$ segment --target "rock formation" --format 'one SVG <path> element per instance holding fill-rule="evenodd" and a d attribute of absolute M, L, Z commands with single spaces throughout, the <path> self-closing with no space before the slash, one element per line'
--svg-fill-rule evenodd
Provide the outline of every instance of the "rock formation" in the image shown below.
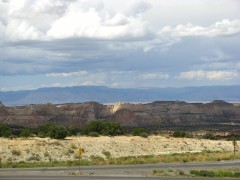
<path fill-rule="evenodd" d="M 35 127 L 47 123 L 55 123 L 67 126 L 75 125 L 77 126 L 81 126 L 92 120 L 110 120 L 118 122 L 123 126 L 136 127 L 150 127 L 154 128 L 169 127 L 198 127 L 211 126 L 215 127 L 215 125 L 233 127 L 238 127 L 240 124 L 240 104 L 233 104 L 218 100 L 210 103 L 188 103 L 181 101 L 160 101 L 144 104 L 117 103 L 113 105 L 105 105 L 95 102 L 90 102 L 75 104 L 62 104 L 58 105 L 50 104 L 44 104 L 24 106 L 7 107 L 0 103 L 0 123 Z"/>

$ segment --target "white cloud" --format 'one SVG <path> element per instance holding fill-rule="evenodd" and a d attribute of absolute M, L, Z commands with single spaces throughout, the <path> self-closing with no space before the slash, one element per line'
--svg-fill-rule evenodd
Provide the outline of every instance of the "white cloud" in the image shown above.
<path fill-rule="evenodd" d="M 53 87 L 62 87 L 65 86 L 61 83 L 54 83 L 50 86 Z"/>
<path fill-rule="evenodd" d="M 189 23 L 185 25 L 181 24 L 174 26 L 176 27 L 169 26 L 165 26 L 155 33 L 156 36 L 152 40 L 147 42 L 143 47 L 144 51 L 147 52 L 151 50 L 155 50 L 157 49 L 161 51 L 159 52 L 164 52 L 168 50 L 174 45 L 183 41 L 184 37 L 192 37 L 196 36 L 201 37 L 215 38 L 221 36 L 225 36 L 239 34 L 240 32 L 240 19 L 231 20 L 225 19 L 221 20 L 223 21 L 218 22 L 206 27 Z M 205 56 L 201 57 L 201 59 L 207 61 L 211 60 L 218 61 L 227 59 L 231 57 L 231 56 L 227 54 L 220 50 L 216 50 L 214 53 L 214 57 L 209 57 Z"/>
<path fill-rule="evenodd" d="M 128 18 L 124 15 L 119 13 L 115 15 L 116 16 L 110 17 L 108 16 L 105 22 L 104 21 L 104 25 L 111 26 L 116 26 L 127 25 L 129 22 Z"/>
<path fill-rule="evenodd" d="M 63 73 L 49 73 L 45 75 L 48 77 L 52 77 L 56 78 L 63 77 L 69 77 L 80 76 L 84 76 L 88 74 L 88 72 L 86 71 L 77 71 L 79 72 L 75 72 Z"/>
<path fill-rule="evenodd" d="M 166 26 L 159 31 L 159 34 L 162 34 L 169 33 L 173 36 L 179 37 L 194 36 L 203 36 L 212 37 L 229 35 L 233 35 L 239 33 L 240 33 L 240 20 L 238 19 L 232 20 L 232 21 L 228 19 L 223 19 L 222 21 L 214 23 L 214 24 L 208 27 L 198 26 L 200 25 L 194 25 L 190 23 L 183 25 L 182 24 L 175 26 L 177 27 Z"/>
<path fill-rule="evenodd" d="M 120 1 L 112 2 L 108 0 L 38 0 L 34 1 L 30 0 L 13 0 L 8 3 L 8 17 L 5 17 L 6 27 L 0 27 L 0 31 L 4 31 L 6 38 L 17 41 L 22 40 L 47 40 L 73 38 L 84 38 L 116 40 L 120 38 L 129 40 L 138 38 L 140 42 L 138 46 L 146 52 L 152 49 L 157 48 L 164 52 L 166 50 L 174 44 L 180 41 L 178 39 L 186 36 L 206 36 L 211 37 L 236 34 L 240 32 L 240 19 L 231 20 L 227 19 L 217 22 L 210 26 L 194 25 L 190 23 L 185 25 L 183 24 L 176 25 L 175 27 L 170 26 L 166 26 L 157 32 L 155 28 L 159 26 L 151 19 L 155 19 L 156 14 L 150 11 L 154 7 L 164 8 L 166 3 L 142 0 L 132 0 L 127 5 L 122 5 Z M 122 8 L 125 7 L 126 11 L 118 11 L 118 5 Z M 147 13 L 152 15 L 150 16 L 143 16 Z M 135 47 L 134 41 L 131 47 Z M 167 8 L 171 8 L 168 3 Z M 181 2 L 181 6 L 185 4 Z M 172 6 L 173 9 L 177 7 Z M 160 10 L 158 13 L 161 14 Z"/>
<path fill-rule="evenodd" d="M 78 71 L 80 72 L 59 73 L 50 73 L 45 75 L 49 78 L 55 78 L 55 80 L 63 80 L 63 78 L 66 78 L 71 77 L 72 82 L 74 79 L 76 83 L 75 85 L 96 85 L 112 87 L 121 87 L 148 86 L 150 81 L 158 81 L 159 79 L 164 80 L 168 79 L 170 77 L 168 74 L 160 72 L 142 72 L 140 75 L 139 72 L 133 71 L 108 71 L 110 72 L 102 71 L 91 72 L 89 71 Z M 70 85 L 65 83 L 66 87 Z"/>
<path fill-rule="evenodd" d="M 25 8 L 26 8 L 26 4 L 30 3 L 29 2 L 28 0 L 13 0 L 9 1 L 9 8 L 8 15 L 13 16 L 19 17 L 19 16 L 23 14 L 24 13 L 22 13 Z"/>
<path fill-rule="evenodd" d="M 0 22 L 0 36 L 4 36 L 5 28 L 5 27 L 1 21 Z"/>
<path fill-rule="evenodd" d="M 35 1 L 35 3 L 32 7 L 32 10 L 37 13 L 40 14 L 38 13 L 46 14 L 44 13 L 51 14 L 60 15 L 64 13 L 66 9 L 69 4 L 76 1 L 76 0 L 45 0 L 41 0 L 39 1 Z"/>
<path fill-rule="evenodd" d="M 168 79 L 169 77 L 169 75 L 165 73 L 157 72 L 159 73 L 144 73 L 138 76 L 140 80 L 141 79 L 144 80 L 159 79 Z"/>
<path fill-rule="evenodd" d="M 181 72 L 179 78 L 182 79 L 190 79 L 205 80 L 203 79 L 212 80 L 229 80 L 234 78 L 238 76 L 238 73 L 233 71 L 204 71 L 200 70 L 198 71 L 193 71 Z"/>
<path fill-rule="evenodd" d="M 108 1 L 94 0 L 40 0 L 36 1 L 28 0 L 12 0 L 4 6 L 3 12 L 3 14 L 6 8 L 8 16 L 4 16 L 0 17 L 0 22 L 2 17 L 6 23 L 6 27 L 4 27 L 7 37 L 11 40 L 36 40 L 57 39 L 74 38 L 72 37 L 113 39 L 118 38 L 131 38 L 142 37 L 148 34 L 148 29 L 144 20 L 139 16 L 134 16 L 125 12 L 118 12 L 115 8 L 107 9 L 105 6 Z M 138 0 L 128 5 L 134 13 L 139 13 L 143 12 L 151 6 L 147 2 Z M 113 6 L 117 7 L 117 2 Z"/>
<path fill-rule="evenodd" d="M 101 14 L 101 12 L 97 11 L 94 7 L 84 11 L 78 1 L 69 5 L 67 10 L 65 14 L 54 22 L 51 27 L 47 33 L 47 36 L 51 38 L 56 38 L 58 39 L 74 37 L 93 38 L 100 38 L 109 39 L 129 37 L 139 37 L 143 36 L 147 34 L 147 29 L 145 26 L 145 22 L 139 17 L 128 17 L 123 14 L 114 14 L 112 17 L 110 14 L 106 13 Z"/>
<path fill-rule="evenodd" d="M 9 39 L 14 41 L 19 40 L 36 40 L 41 38 L 42 37 L 42 33 L 36 28 L 28 23 L 29 22 L 17 20 L 14 19 L 10 21 L 9 22 L 5 32 Z"/>
<path fill-rule="evenodd" d="M 84 71 L 76 71 L 78 72 L 58 73 L 49 73 L 45 75 L 48 77 L 54 78 L 69 77 L 77 77 L 86 76 L 86 74 L 89 78 L 89 76 L 98 77 L 102 77 L 112 79 L 110 78 L 114 79 L 115 77 L 128 76 L 137 77 L 135 78 L 143 80 L 158 79 L 168 79 L 169 77 L 169 75 L 165 73 L 159 72 L 151 73 L 147 72 L 143 72 L 140 74 L 137 73 L 139 72 L 131 71 L 111 71 L 107 72 L 101 71 L 92 72 Z"/>

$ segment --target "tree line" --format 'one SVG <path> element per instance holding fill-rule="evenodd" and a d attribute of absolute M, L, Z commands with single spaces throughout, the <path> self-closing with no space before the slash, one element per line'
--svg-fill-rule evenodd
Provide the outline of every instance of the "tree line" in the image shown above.
<path fill-rule="evenodd" d="M 89 122 L 85 125 L 81 127 L 74 126 L 66 127 L 60 125 L 54 124 L 47 124 L 34 128 L 29 128 L 18 126 L 13 126 L 4 124 L 0 124 L 0 137 L 6 137 L 10 138 L 19 137 L 25 137 L 36 136 L 41 138 L 48 137 L 55 139 L 63 139 L 67 137 L 68 136 L 79 135 L 83 135 L 96 137 L 101 135 L 110 136 L 115 136 L 122 135 L 126 134 L 126 127 L 122 127 L 118 122 L 108 121 L 104 121 L 106 120 L 98 121 L 94 120 Z M 148 136 L 148 130 L 144 128 L 134 128 L 131 133 L 132 135 L 146 137 Z"/>
<path fill-rule="evenodd" d="M 84 135 L 88 136 L 97 137 L 101 135 L 108 136 L 128 135 L 139 136 L 146 138 L 151 134 L 159 134 L 147 128 L 140 127 L 136 128 L 125 127 L 121 126 L 118 122 L 102 120 L 101 121 L 93 120 L 84 125 L 80 127 L 74 126 L 65 127 L 60 125 L 54 124 L 45 124 L 35 128 L 31 127 L 28 128 L 16 125 L 0 124 L 0 137 L 12 138 L 19 137 L 38 137 L 42 138 L 49 137 L 55 139 L 64 139 L 68 136 Z M 206 133 L 206 134 L 199 138 L 217 140 L 217 139 L 236 140 L 240 140 L 240 135 L 236 134 L 229 134 L 228 136 L 220 137 L 213 134 Z M 170 136 L 177 138 L 192 138 L 195 136 L 191 132 L 181 131 L 174 131 Z"/>

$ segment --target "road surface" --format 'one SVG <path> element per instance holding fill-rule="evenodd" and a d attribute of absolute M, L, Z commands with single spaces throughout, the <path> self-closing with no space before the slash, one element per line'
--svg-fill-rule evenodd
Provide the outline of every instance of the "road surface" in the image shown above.
<path fill-rule="evenodd" d="M 4 180 L 129 180 L 157 180 L 155 179 L 162 180 L 202 180 L 219 180 L 219 178 L 199 178 L 177 177 L 139 177 L 121 176 L 123 177 L 115 176 L 110 176 L 112 177 L 106 176 L 66 176 L 26 176 L 20 176 L 22 177 L 16 176 L 7 176 L 9 177 L 4 177 Z M 220 180 L 229 180 L 229 178 L 220 178 Z M 239 178 L 230 178 L 230 180 L 239 180 Z"/>
<path fill-rule="evenodd" d="M 226 169 L 235 167 L 236 168 L 240 168 L 240 160 L 236 160 L 232 161 L 207 162 L 203 163 L 166 163 L 156 164 L 134 165 L 125 165 L 103 166 L 90 166 L 80 167 L 80 175 L 78 172 L 78 167 L 66 167 L 44 168 L 4 168 L 0 169 L 0 180 L 39 180 L 41 179 L 46 180 L 53 179 L 53 180 L 57 179 L 61 180 L 66 179 L 73 180 L 78 179 L 82 180 L 93 179 L 95 180 L 99 179 L 122 179 L 167 179 L 171 180 L 178 179 L 186 179 L 186 177 L 183 178 L 179 177 L 151 177 L 154 169 L 176 169 L 180 170 L 201 169 Z M 190 178 L 193 179 L 200 179 L 198 178 Z M 214 180 L 214 177 L 209 179 Z"/>

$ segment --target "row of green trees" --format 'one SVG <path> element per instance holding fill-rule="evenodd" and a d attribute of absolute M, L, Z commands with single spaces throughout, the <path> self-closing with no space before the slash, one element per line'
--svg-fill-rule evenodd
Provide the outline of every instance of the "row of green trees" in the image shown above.
<path fill-rule="evenodd" d="M 101 135 L 114 136 L 122 135 L 127 133 L 131 133 L 132 135 L 137 136 L 148 137 L 149 133 L 148 129 L 142 128 L 134 128 L 129 132 L 130 131 L 126 127 L 122 127 L 118 122 L 108 121 L 98 121 L 94 120 L 81 127 L 72 126 L 70 127 L 66 127 L 54 124 L 47 124 L 40 126 L 36 128 L 27 128 L 16 126 L 18 127 L 13 127 L 8 125 L 2 124 L 0 124 L 0 137 L 25 137 L 36 136 L 44 138 L 44 137 L 48 137 L 56 139 L 63 139 L 67 137 L 68 136 L 76 135 L 78 134 L 90 136 L 94 136 L 96 137 Z"/>
<path fill-rule="evenodd" d="M 48 137 L 56 139 L 63 139 L 67 137 L 67 136 L 71 136 L 79 134 L 79 135 L 94 136 L 96 137 L 101 135 L 114 136 L 126 134 L 128 135 L 131 134 L 134 136 L 148 137 L 151 132 L 145 128 L 132 128 L 122 127 L 119 123 L 111 121 L 91 121 L 80 128 L 75 126 L 66 127 L 54 124 L 47 124 L 40 126 L 36 128 L 27 128 L 19 126 L 12 126 L 4 124 L 0 124 L 0 137 L 7 137 L 11 138 L 16 137 L 25 137 L 36 136 L 44 138 L 44 137 Z M 228 140 L 239 140 L 240 136 L 232 134 L 226 137 L 219 137 L 215 135 L 211 134 L 207 134 L 200 137 L 206 139 L 215 139 L 224 138 Z M 172 135 L 173 137 L 186 138 L 190 138 L 194 136 L 190 132 L 180 131 L 176 131 Z"/>
<path fill-rule="evenodd" d="M 41 126 L 37 128 L 30 128 L 16 127 L 12 127 L 8 125 L 2 124 L 0 124 L 0 137 L 29 137 L 34 134 L 35 135 L 39 137 L 48 137 L 56 139 L 63 139 L 68 135 L 68 131 L 65 127 L 54 124 L 48 124 Z"/>

